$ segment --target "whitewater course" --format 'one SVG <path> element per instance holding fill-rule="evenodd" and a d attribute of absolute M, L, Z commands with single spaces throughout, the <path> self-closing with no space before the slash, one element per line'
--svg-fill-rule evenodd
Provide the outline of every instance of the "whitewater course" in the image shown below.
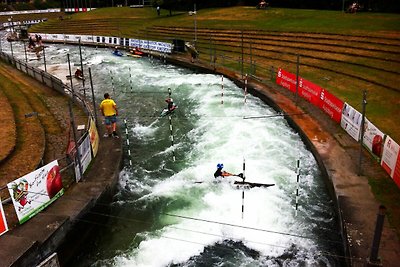
<path fill-rule="evenodd" d="M 124 167 L 120 174 L 118 187 L 112 201 L 108 224 L 101 226 L 100 234 L 93 236 L 71 266 L 341 266 L 343 262 L 342 242 L 334 207 L 315 159 L 296 132 L 290 127 L 285 119 L 259 99 L 250 95 L 244 96 L 244 92 L 231 81 L 218 75 L 202 74 L 147 58 L 116 57 L 110 49 L 82 47 L 84 71 L 91 68 L 96 97 L 99 104 L 105 92 L 109 92 L 119 107 L 119 132 L 125 143 L 127 137 L 131 145 L 131 156 L 125 151 Z M 79 46 L 49 45 L 46 49 L 47 71 L 70 83 L 65 77 L 69 74 L 66 54 L 70 54 L 72 72 L 80 66 Z M 233 180 L 241 180 L 238 176 L 216 181 L 213 176 L 218 163 L 224 163 L 224 170 L 236 174 L 243 173 L 244 162 L 246 181 L 276 185 L 270 187 L 238 188 L 232 185 Z M 168 95 L 168 87 L 178 108 L 170 118 L 158 116 L 166 105 L 165 100 Z M 26 59 L 22 44 L 13 43 L 13 54 L 20 59 Z M 44 69 L 43 61 L 35 60 L 35 54 L 29 53 L 28 58 L 29 63 Z M 82 88 L 81 81 L 73 79 L 74 87 Z M 297 183 L 297 162 L 299 162 L 299 183 Z M 3 51 L 9 49 L 8 44 L 3 43 Z M 124 119 L 128 130 L 126 136 Z M 299 205 L 296 211 L 296 196 Z"/>

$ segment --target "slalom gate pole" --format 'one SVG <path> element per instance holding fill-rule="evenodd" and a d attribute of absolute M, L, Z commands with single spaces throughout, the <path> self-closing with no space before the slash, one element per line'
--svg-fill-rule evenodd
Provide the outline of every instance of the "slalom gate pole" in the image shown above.
<path fill-rule="evenodd" d="M 171 147 L 175 146 L 174 145 L 173 130 L 172 123 L 172 119 L 171 115 L 167 116 L 169 117 L 169 123 L 170 131 Z M 173 152 L 173 160 L 175 163 L 176 158 L 175 157 L 175 153 L 173 149 L 172 154 Z"/>
<path fill-rule="evenodd" d="M 222 74 L 221 79 L 221 104 L 225 103 L 224 102 L 223 98 L 224 94 L 224 78 Z"/>
<path fill-rule="evenodd" d="M 111 81 L 112 89 L 113 93 L 115 93 L 115 89 L 114 84 L 112 71 L 110 69 L 110 73 Z"/>
<path fill-rule="evenodd" d="M 297 216 L 298 208 L 299 192 L 299 187 L 300 171 L 300 160 L 297 160 L 296 173 L 297 173 L 296 186 L 296 191 L 295 208 L 295 216 Z"/>
<path fill-rule="evenodd" d="M 242 211 L 241 209 L 242 213 L 242 220 L 244 217 L 244 188 L 243 186 L 242 193 Z M 245 158 L 243 158 L 243 176 L 242 178 L 244 183 L 245 179 Z"/>
<path fill-rule="evenodd" d="M 171 147 L 175 146 L 174 145 L 173 129 L 172 122 L 172 117 L 170 113 L 168 116 L 169 120 L 170 136 L 171 143 Z M 168 95 L 170 99 L 171 97 L 172 92 L 170 88 L 168 88 Z M 176 159 L 174 150 L 173 149 L 172 152 L 173 156 L 173 160 L 175 163 Z"/>
<path fill-rule="evenodd" d="M 129 135 L 128 130 L 127 121 L 128 120 L 124 119 L 125 130 L 126 138 L 127 149 L 129 160 L 129 165 L 132 169 L 132 159 L 130 147 Z"/>
<path fill-rule="evenodd" d="M 130 79 L 129 83 L 130 81 L 130 87 L 132 93 L 133 91 L 132 82 L 132 78 L 131 69 L 129 66 L 129 75 Z"/>
<path fill-rule="evenodd" d="M 248 76 L 249 75 L 245 74 L 244 87 L 244 103 L 246 103 L 247 99 L 247 90 Z"/>

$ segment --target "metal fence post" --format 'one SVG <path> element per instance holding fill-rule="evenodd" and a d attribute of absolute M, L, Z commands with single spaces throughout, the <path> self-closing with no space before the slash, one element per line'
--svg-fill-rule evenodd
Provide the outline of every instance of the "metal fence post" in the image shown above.
<path fill-rule="evenodd" d="M 76 155 L 78 160 L 78 164 L 80 176 L 80 179 L 83 179 L 83 171 L 81 161 L 81 156 L 79 152 L 77 139 L 76 132 L 76 127 L 75 123 L 74 118 L 72 107 L 72 103 L 73 102 L 69 101 L 69 109 L 71 124 L 73 132 L 73 136 L 75 145 Z"/>
<path fill-rule="evenodd" d="M 378 266 L 382 266 L 380 259 L 378 258 L 379 248 L 382 232 L 383 227 L 384 223 L 384 219 L 386 211 L 386 207 L 382 205 L 380 205 L 377 217 L 375 229 L 372 246 L 370 256 L 367 261 L 367 267 Z"/>
<path fill-rule="evenodd" d="M 366 94 L 367 94 L 366 90 L 363 91 L 362 110 L 362 117 L 361 124 L 360 149 L 359 159 L 358 170 L 358 174 L 359 176 L 362 175 L 362 157 L 363 147 L 364 133 L 365 115 L 367 102 L 366 99 Z"/>

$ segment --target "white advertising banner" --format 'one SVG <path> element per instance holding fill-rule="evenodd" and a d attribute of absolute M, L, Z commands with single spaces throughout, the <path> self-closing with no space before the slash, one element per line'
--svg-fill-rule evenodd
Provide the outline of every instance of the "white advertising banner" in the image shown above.
<path fill-rule="evenodd" d="M 58 34 L 30 33 L 29 36 L 35 36 L 35 34 L 41 35 L 43 40 L 48 41 L 61 41 L 71 43 L 78 43 L 80 39 L 84 43 L 104 44 L 115 45 L 124 45 L 132 47 L 137 47 L 165 53 L 172 53 L 172 49 L 173 47 L 171 43 L 160 42 L 147 40 L 131 39 L 115 37 L 105 36 L 78 35 L 68 34 Z"/>
<path fill-rule="evenodd" d="M 3 208 L 1 200 L 1 197 L 0 200 L 0 236 L 8 231 L 8 226 L 6 220 L 5 214 Z"/>
<path fill-rule="evenodd" d="M 363 142 L 364 146 L 368 148 L 368 150 L 372 153 L 374 157 L 380 159 L 382 155 L 383 147 L 383 143 L 385 135 L 382 131 L 381 131 L 373 124 L 366 118 L 365 120 L 364 127 L 364 131 Z"/>
<path fill-rule="evenodd" d="M 90 137 L 88 134 L 84 139 L 83 141 L 78 148 L 79 153 L 81 158 L 82 172 L 84 173 L 89 165 L 92 159 L 91 152 L 91 146 Z M 78 161 L 78 157 L 76 157 L 75 164 L 75 172 L 76 182 L 79 182 L 82 178 L 80 174 Z"/>
<path fill-rule="evenodd" d="M 27 221 L 53 202 L 63 194 L 64 190 L 57 160 L 56 160 L 8 184 L 7 185 L 18 219 L 21 224 Z"/>
<path fill-rule="evenodd" d="M 347 103 L 345 103 L 342 112 L 341 123 L 341 127 L 352 137 L 357 141 L 361 140 L 360 139 L 360 130 L 362 118 L 362 114 L 352 107 Z"/>

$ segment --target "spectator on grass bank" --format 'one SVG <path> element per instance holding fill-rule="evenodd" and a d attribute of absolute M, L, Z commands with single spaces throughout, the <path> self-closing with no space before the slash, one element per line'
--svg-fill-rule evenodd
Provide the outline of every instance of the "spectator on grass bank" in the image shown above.
<path fill-rule="evenodd" d="M 118 113 L 117 106 L 115 102 L 111 98 L 109 94 L 105 92 L 104 96 L 104 100 L 101 102 L 100 107 L 102 114 L 105 118 L 105 122 L 107 133 L 103 136 L 106 137 L 110 137 L 119 138 L 117 133 L 116 130 L 116 125 Z"/>
<path fill-rule="evenodd" d="M 160 16 L 160 8 L 161 7 L 157 6 L 157 15 Z"/>

